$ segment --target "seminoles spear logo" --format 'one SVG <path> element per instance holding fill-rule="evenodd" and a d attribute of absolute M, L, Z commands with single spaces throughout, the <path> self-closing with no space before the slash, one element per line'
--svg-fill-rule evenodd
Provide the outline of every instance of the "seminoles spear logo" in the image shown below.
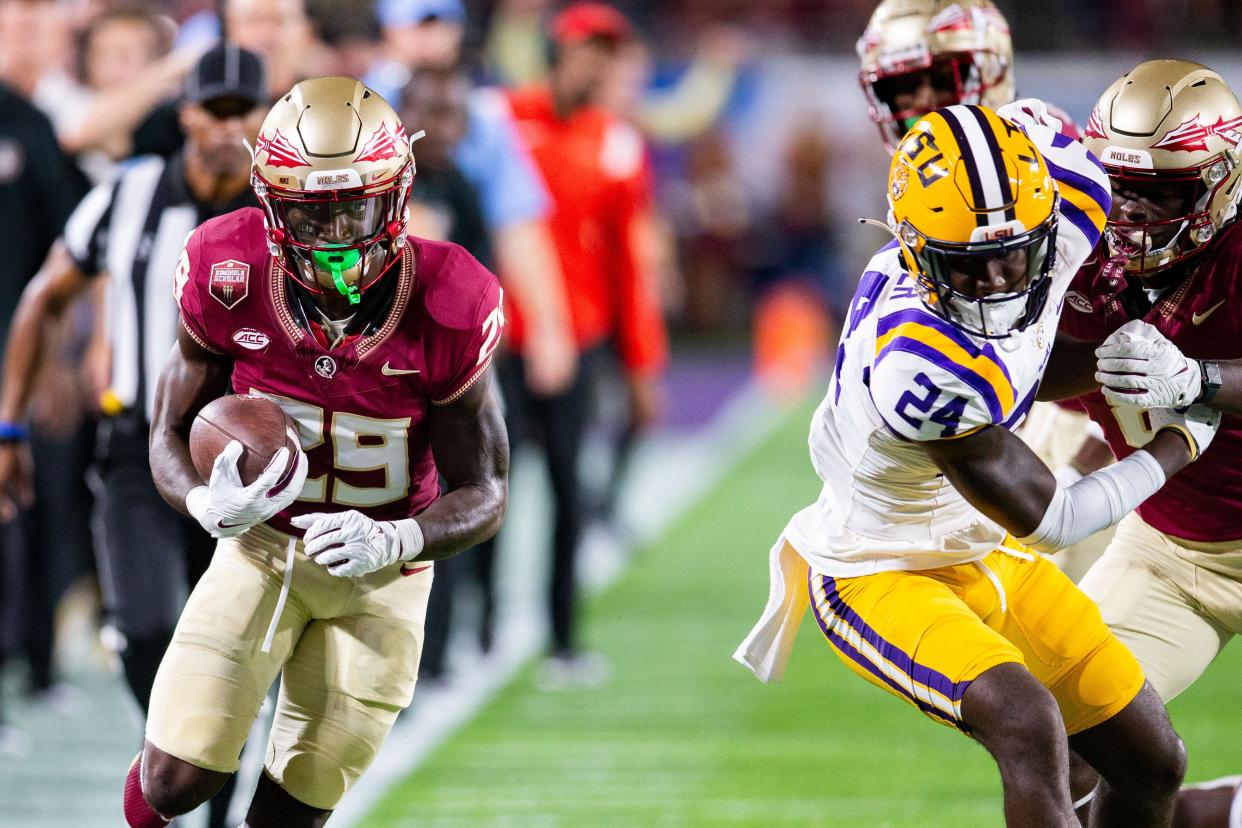
<path fill-rule="evenodd" d="M 1084 133 L 1084 137 L 1107 139 L 1099 112 L 1098 107 L 1092 111 Z"/>
<path fill-rule="evenodd" d="M 1153 149 L 1165 149 L 1171 151 L 1186 151 L 1207 150 L 1206 139 L 1218 135 L 1235 144 L 1242 139 L 1239 129 L 1242 125 L 1242 115 L 1226 120 L 1221 116 L 1213 123 L 1205 125 L 1200 122 L 1199 115 L 1195 114 L 1167 132 L 1161 140 L 1152 146 Z"/>
<path fill-rule="evenodd" d="M 970 29 L 972 22 L 981 32 L 993 28 L 1002 33 L 1008 33 L 1009 29 L 1003 17 L 997 10 L 989 8 L 978 8 L 967 11 L 956 3 L 944 9 L 929 20 L 926 29 L 927 33 L 935 33 Z"/>
<path fill-rule="evenodd" d="M 406 141 L 405 131 L 400 123 L 397 126 L 395 135 L 385 123 L 381 123 L 359 151 L 353 162 L 376 162 L 396 158 L 400 156 L 399 146 Z"/>
<path fill-rule="evenodd" d="M 209 291 L 211 295 L 228 309 L 232 309 L 247 296 L 250 267 L 247 263 L 229 259 L 212 265 L 210 272 Z"/>
<path fill-rule="evenodd" d="M 267 163 L 273 167 L 280 167 L 295 168 L 305 166 L 310 166 L 310 163 L 295 146 L 290 143 L 277 128 L 272 136 L 259 135 L 256 142 L 257 151 L 266 151 L 268 156 Z"/>

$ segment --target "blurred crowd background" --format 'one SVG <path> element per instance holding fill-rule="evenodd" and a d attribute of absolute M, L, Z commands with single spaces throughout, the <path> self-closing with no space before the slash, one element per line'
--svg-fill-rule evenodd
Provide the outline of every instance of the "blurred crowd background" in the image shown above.
<path fill-rule="evenodd" d="M 658 285 L 659 306 L 671 334 L 673 362 L 686 353 L 719 352 L 735 355 L 772 394 L 794 400 L 818 383 L 835 338 L 834 324 L 848 305 L 857 270 L 884 238 L 854 220 L 882 216 L 886 156 L 858 85 L 854 46 L 876 4 L 871 0 L 618 0 L 613 4 L 633 22 L 638 38 L 627 42 L 593 102 L 636 128 L 643 137 L 643 178 L 650 192 L 651 218 L 639 255 Z M 188 72 L 222 36 L 262 57 L 273 100 L 300 78 L 336 73 L 365 78 L 403 113 L 421 111 L 408 99 L 412 69 L 450 54 L 472 85 L 516 89 L 543 82 L 548 74 L 548 22 L 562 5 L 549 0 L 187 0 L 142 3 L 99 0 L 0 0 L 0 84 L 47 115 L 56 144 L 22 150 L 0 140 L 0 186 L 36 156 L 63 155 L 71 165 L 16 202 L 37 232 L 23 233 L 21 244 L 44 251 L 33 258 L 10 258 L 0 280 L 0 336 L 4 336 L 20 295 L 77 199 L 135 155 L 175 153 L 184 141 L 175 112 Z M 110 414 L 107 344 L 95 322 L 108 305 L 96 290 L 55 325 L 30 419 L 46 459 L 35 477 L 40 498 L 56 506 L 26 529 L 25 540 L 6 539 L 0 587 L 0 647 L 6 658 L 4 690 L 53 703 L 69 690 L 58 682 L 54 618 L 67 593 L 92 596 L 95 565 L 89 525 L 94 424 Z M 1242 63 L 1231 50 L 1242 36 L 1242 3 L 1237 0 L 997 0 L 1013 31 L 1018 92 L 1054 101 L 1082 124 L 1104 86 L 1142 59 L 1178 56 L 1205 62 L 1235 84 L 1242 78 Z M 434 235 L 443 194 L 415 192 L 415 233 Z M 673 417 L 684 387 L 666 381 L 662 413 Z M 22 749 L 0 717 L 0 749 Z M 425 145 L 432 160 L 440 149 L 433 134 Z M 67 206 L 43 211 L 44 200 Z M 411 133 L 428 126 L 406 122 Z"/>

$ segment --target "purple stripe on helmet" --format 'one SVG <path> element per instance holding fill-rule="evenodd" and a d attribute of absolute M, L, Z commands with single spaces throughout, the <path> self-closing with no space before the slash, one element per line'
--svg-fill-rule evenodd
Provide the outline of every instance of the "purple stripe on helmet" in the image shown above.
<path fill-rule="evenodd" d="M 995 389 L 987 380 L 969 368 L 953 361 L 940 352 L 922 342 L 903 336 L 898 336 L 888 343 L 877 356 L 875 362 L 876 366 L 888 354 L 895 351 L 911 353 L 956 376 L 978 393 L 987 407 L 992 423 L 1002 423 L 1005 418 L 1004 412 Z"/>
<path fill-rule="evenodd" d="M 812 591 L 811 603 L 815 617 L 824 635 L 836 648 L 850 659 L 899 695 L 913 704 L 923 712 L 958 727 L 964 726 L 944 711 L 913 695 L 904 687 L 891 678 L 835 631 L 835 622 L 831 625 L 820 613 L 818 604 Z"/>
<path fill-rule="evenodd" d="M 1093 200 L 1098 205 L 1105 215 L 1109 213 L 1112 201 L 1111 192 L 1107 189 L 1086 176 L 1071 170 L 1059 166 L 1045 157 L 1045 161 L 1051 175 L 1058 182 L 1063 183 L 1081 192 Z M 1066 200 L 1062 199 L 1063 205 Z"/>

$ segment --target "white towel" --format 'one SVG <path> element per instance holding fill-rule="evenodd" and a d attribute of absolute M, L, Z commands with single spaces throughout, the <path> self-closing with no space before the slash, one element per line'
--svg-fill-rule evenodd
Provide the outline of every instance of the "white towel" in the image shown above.
<path fill-rule="evenodd" d="M 809 565 L 782 537 L 770 551 L 770 591 L 767 604 L 759 621 L 734 653 L 733 658 L 745 666 L 763 682 L 780 681 L 809 602 L 808 587 Z"/>

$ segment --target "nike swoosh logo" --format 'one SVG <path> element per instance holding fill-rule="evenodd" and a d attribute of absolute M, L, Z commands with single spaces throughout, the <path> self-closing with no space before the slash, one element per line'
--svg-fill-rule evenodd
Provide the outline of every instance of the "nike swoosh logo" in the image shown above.
<path fill-rule="evenodd" d="M 416 374 L 420 373 L 420 369 L 398 369 L 390 367 L 390 366 L 387 360 L 381 368 L 381 373 L 386 376 L 395 376 Z"/>
<path fill-rule="evenodd" d="M 417 568 L 408 568 L 403 564 L 400 571 L 402 576 L 410 576 L 431 568 L 431 563 Z"/>
<path fill-rule="evenodd" d="M 1196 313 L 1192 314 L 1192 324 L 1196 326 L 1200 325 L 1204 321 L 1217 309 L 1224 304 L 1226 300 L 1222 300 L 1217 303 L 1201 314 Z"/>

